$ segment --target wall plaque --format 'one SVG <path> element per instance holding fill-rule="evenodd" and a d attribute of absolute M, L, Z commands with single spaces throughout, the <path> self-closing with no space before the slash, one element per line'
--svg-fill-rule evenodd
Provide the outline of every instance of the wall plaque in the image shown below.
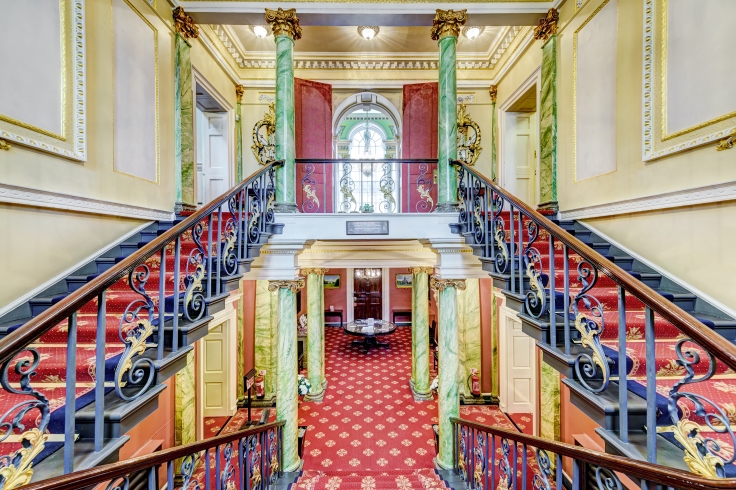
<path fill-rule="evenodd" d="M 346 235 L 389 235 L 389 221 L 346 221 Z"/>

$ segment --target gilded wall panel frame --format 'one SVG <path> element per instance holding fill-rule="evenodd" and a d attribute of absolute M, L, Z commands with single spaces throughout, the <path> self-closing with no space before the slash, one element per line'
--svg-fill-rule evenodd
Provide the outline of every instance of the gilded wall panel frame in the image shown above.
<path fill-rule="evenodd" d="M 80 161 L 86 161 L 86 71 L 85 48 L 85 0 L 58 0 L 60 30 L 59 47 L 61 67 L 59 81 L 61 122 L 61 131 L 54 131 L 23 121 L 22 117 L 16 118 L 0 113 L 0 138 L 45 152 Z M 10 70 L 14 67 L 3 67 Z"/>
<path fill-rule="evenodd" d="M 160 114 L 159 110 L 160 104 L 159 59 L 159 46 L 158 29 L 128 0 L 122 0 L 152 32 L 153 38 L 154 74 L 154 120 L 153 120 L 155 131 L 154 139 L 155 157 L 155 179 L 151 180 L 119 169 L 117 160 L 115 157 L 115 147 L 122 143 L 118 141 L 117 134 L 114 129 L 115 125 L 115 103 L 113 100 L 113 171 L 116 173 L 154 184 L 160 184 Z M 116 74 L 116 67 L 113 61 L 113 72 L 112 76 L 113 90 L 115 94 Z M 113 47 L 115 44 L 113 33 Z M 114 23 L 113 25 L 113 32 L 114 34 Z"/>
<path fill-rule="evenodd" d="M 653 160 L 708 144 L 713 144 L 736 131 L 736 111 L 731 110 L 725 113 L 691 125 L 676 131 L 669 131 L 667 110 L 668 98 L 668 38 L 670 25 L 668 23 L 668 4 L 672 5 L 672 0 L 644 0 L 642 113 L 643 121 L 642 137 L 643 149 L 642 154 L 644 162 Z M 703 29 L 710 28 L 704 24 Z"/>

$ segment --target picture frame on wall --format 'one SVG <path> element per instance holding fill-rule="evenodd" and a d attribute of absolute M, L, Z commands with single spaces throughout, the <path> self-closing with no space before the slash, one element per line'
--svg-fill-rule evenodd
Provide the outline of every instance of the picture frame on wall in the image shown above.
<path fill-rule="evenodd" d="M 323 281 L 324 289 L 339 289 L 341 286 L 341 277 L 338 273 L 333 275 L 325 275 Z"/>
<path fill-rule="evenodd" d="M 412 288 L 412 274 L 405 274 L 397 273 L 396 275 L 395 288 Z"/>

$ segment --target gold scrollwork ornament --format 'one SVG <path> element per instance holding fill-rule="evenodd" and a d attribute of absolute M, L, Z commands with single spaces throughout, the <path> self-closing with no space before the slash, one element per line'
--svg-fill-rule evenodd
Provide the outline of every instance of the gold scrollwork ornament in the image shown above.
<path fill-rule="evenodd" d="M 465 104 L 459 104 L 457 114 L 457 147 L 458 159 L 469 166 L 473 166 L 476 162 L 482 150 L 480 145 L 481 137 L 481 131 L 478 125 L 470 116 L 467 112 Z"/>
<path fill-rule="evenodd" d="M 453 287 L 459 290 L 466 290 L 466 283 L 464 279 L 442 279 L 436 275 L 430 276 L 430 285 L 431 289 L 438 291 L 443 291 L 449 287 Z"/>
<path fill-rule="evenodd" d="M 187 14 L 180 5 L 173 10 L 173 17 L 176 32 L 182 35 L 186 39 L 197 39 L 199 35 L 199 29 L 192 18 L 192 17 Z"/>
<path fill-rule="evenodd" d="M 263 166 L 275 161 L 275 148 L 276 150 L 275 137 L 276 123 L 274 102 L 271 102 L 262 119 L 257 122 L 253 128 L 252 137 L 254 143 L 251 148 L 259 164 Z"/>
<path fill-rule="evenodd" d="M 154 328 L 150 321 L 145 319 L 140 319 L 136 328 L 132 329 L 126 338 L 124 343 L 129 344 L 129 348 L 120 362 L 117 377 L 118 385 L 121 389 L 127 385 L 127 381 L 123 379 L 124 375 L 133 367 L 133 357 L 143 354 L 148 346 L 146 342 L 149 337 L 152 336 Z"/>
<path fill-rule="evenodd" d="M 44 434 L 36 427 L 27 431 L 20 436 L 19 440 L 23 446 L 13 455 L 12 460 L 17 460 L 17 463 L 12 463 L 7 466 L 0 468 L 0 481 L 4 482 L 4 489 L 11 490 L 26 485 L 30 482 L 33 475 L 32 462 L 41 452 L 44 448 L 48 435 Z"/>
<path fill-rule="evenodd" d="M 437 9 L 436 14 L 433 20 L 433 26 L 431 30 L 431 40 L 439 40 L 447 36 L 458 37 L 460 32 L 460 28 L 467 22 L 467 10 L 443 10 Z"/>
<path fill-rule="evenodd" d="M 303 276 L 294 280 L 273 280 L 269 281 L 268 290 L 270 292 L 278 291 L 280 289 L 288 289 L 292 291 L 290 292 L 296 293 L 305 286 L 305 282 Z"/>
<path fill-rule="evenodd" d="M 717 151 L 721 151 L 731 149 L 736 145 L 736 130 L 727 137 L 719 141 L 716 147 Z"/>
<path fill-rule="evenodd" d="M 559 12 L 554 8 L 550 8 L 545 17 L 541 18 L 538 25 L 534 30 L 534 38 L 538 40 L 547 41 L 551 36 L 556 34 L 557 30 L 557 22 L 559 19 Z"/>
<path fill-rule="evenodd" d="M 0 150 L 5 150 L 7 151 L 11 149 L 11 145 L 8 141 L 4 139 L 0 139 Z"/>

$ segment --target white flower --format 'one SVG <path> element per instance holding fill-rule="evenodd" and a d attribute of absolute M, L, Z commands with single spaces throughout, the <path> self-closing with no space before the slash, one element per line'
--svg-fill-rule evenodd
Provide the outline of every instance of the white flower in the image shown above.
<path fill-rule="evenodd" d="M 430 385 L 430 388 L 431 390 L 436 392 L 438 389 L 438 377 L 435 377 L 432 381 Z"/>
<path fill-rule="evenodd" d="M 299 374 L 298 377 L 298 394 L 301 396 L 305 396 L 311 392 L 311 384 L 307 378 L 303 375 Z"/>

